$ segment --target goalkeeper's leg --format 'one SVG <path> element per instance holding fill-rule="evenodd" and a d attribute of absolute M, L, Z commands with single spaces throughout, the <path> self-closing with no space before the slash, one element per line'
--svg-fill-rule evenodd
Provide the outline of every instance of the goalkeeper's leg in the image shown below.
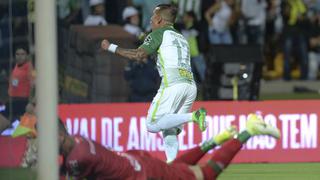
<path fill-rule="evenodd" d="M 202 173 L 205 179 L 212 179 L 217 177 L 230 163 L 233 158 L 241 149 L 243 144 L 247 142 L 250 137 L 257 135 L 269 135 L 275 138 L 280 138 L 280 133 L 278 129 L 269 125 L 264 122 L 261 118 L 254 114 L 250 114 L 247 121 L 247 126 L 246 124 L 247 129 L 238 135 L 237 139 L 230 140 L 223 144 L 221 148 L 214 152 L 211 158 L 205 166 L 201 167 Z"/>
<path fill-rule="evenodd" d="M 191 165 L 195 165 L 208 151 L 214 148 L 218 145 L 220 145 L 224 143 L 226 141 L 232 138 L 236 133 L 237 135 L 237 131 L 235 126 L 231 126 L 231 127 L 223 131 L 219 134 L 209 140 L 205 142 L 201 145 L 186 151 L 185 153 L 178 157 L 172 162 L 174 163 L 178 163 L 176 162 L 185 163 Z"/>

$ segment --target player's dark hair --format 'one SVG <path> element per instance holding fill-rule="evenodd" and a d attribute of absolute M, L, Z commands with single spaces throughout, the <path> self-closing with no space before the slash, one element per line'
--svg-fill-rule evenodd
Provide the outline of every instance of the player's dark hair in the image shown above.
<path fill-rule="evenodd" d="M 162 18 L 167 21 L 173 24 L 173 22 L 174 24 L 177 16 L 178 11 L 177 7 L 171 4 L 160 4 L 155 7 L 158 8 L 158 10 Z"/>
<path fill-rule="evenodd" d="M 29 53 L 29 49 L 27 45 L 22 45 L 24 44 L 20 45 L 19 45 L 15 47 L 15 51 L 19 50 L 17 49 L 21 49 L 24 50 L 28 55 Z"/>

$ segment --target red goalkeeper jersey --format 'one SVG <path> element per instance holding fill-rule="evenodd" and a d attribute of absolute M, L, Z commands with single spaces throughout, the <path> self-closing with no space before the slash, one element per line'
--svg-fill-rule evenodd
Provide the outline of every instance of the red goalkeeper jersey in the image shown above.
<path fill-rule="evenodd" d="M 66 167 L 71 176 L 74 176 L 78 178 L 82 178 L 102 180 L 113 179 L 126 180 L 135 179 L 139 180 L 156 179 L 173 179 L 171 180 L 180 179 L 182 180 L 187 179 L 191 180 L 195 178 L 192 172 L 188 167 L 188 165 L 179 163 L 168 165 L 164 162 L 151 156 L 148 152 L 135 150 L 129 151 L 122 153 L 115 152 L 87 139 L 80 137 L 74 137 L 75 141 L 75 146 L 66 158 Z"/>

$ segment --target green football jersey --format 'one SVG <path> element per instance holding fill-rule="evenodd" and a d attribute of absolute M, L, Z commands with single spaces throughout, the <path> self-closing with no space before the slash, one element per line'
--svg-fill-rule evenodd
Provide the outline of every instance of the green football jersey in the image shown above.
<path fill-rule="evenodd" d="M 147 36 L 140 48 L 143 48 L 149 55 L 157 52 L 157 66 L 159 73 L 162 78 L 162 84 L 166 87 L 176 83 L 182 82 L 186 82 L 193 83 L 194 80 L 191 68 L 190 57 L 190 49 L 187 40 L 176 30 L 171 26 L 160 28 L 153 31 Z"/>

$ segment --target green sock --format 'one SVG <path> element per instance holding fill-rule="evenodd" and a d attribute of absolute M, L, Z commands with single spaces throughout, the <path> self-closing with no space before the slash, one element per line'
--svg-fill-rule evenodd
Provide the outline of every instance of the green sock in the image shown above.
<path fill-rule="evenodd" d="M 216 146 L 217 146 L 213 139 L 206 141 L 202 144 L 200 148 L 201 148 L 202 151 L 206 153 L 207 152 L 212 149 Z"/>
<path fill-rule="evenodd" d="M 242 132 L 238 135 L 237 139 L 243 144 L 248 140 L 251 136 L 248 131 L 246 131 L 246 130 Z"/>

